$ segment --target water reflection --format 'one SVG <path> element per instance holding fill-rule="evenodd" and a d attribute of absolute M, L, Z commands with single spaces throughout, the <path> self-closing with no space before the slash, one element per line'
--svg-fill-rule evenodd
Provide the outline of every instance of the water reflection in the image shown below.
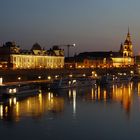
<path fill-rule="evenodd" d="M 120 87 L 114 86 L 113 85 L 112 99 L 121 103 L 124 109 L 128 112 L 130 111 L 130 109 L 132 101 L 132 83 L 131 83 L 127 85 L 121 85 Z"/>
<path fill-rule="evenodd" d="M 53 93 L 48 92 L 50 93 L 46 94 L 41 94 L 41 93 L 37 96 L 27 98 L 23 100 L 19 100 L 15 97 L 13 98 L 9 98 L 8 101 L 4 102 L 0 106 L 0 118 L 4 120 L 12 121 L 18 121 L 23 117 L 34 117 L 38 118 L 42 116 L 45 113 L 51 112 L 53 113 L 60 112 L 62 111 L 64 106 L 64 102 L 63 98 L 61 98 L 53 96 Z"/>
<path fill-rule="evenodd" d="M 44 115 L 50 113 L 59 114 L 57 113 L 63 112 L 64 114 L 64 109 L 65 103 L 71 103 L 69 104 L 73 109 L 73 116 L 75 116 L 77 112 L 77 104 L 80 104 L 80 102 L 77 103 L 77 101 L 91 102 L 92 100 L 92 105 L 96 104 L 97 102 L 106 103 L 112 103 L 116 102 L 120 104 L 126 112 L 130 112 L 133 99 L 134 91 L 138 93 L 138 96 L 140 96 L 140 83 L 128 83 L 130 84 L 113 85 L 103 86 L 98 86 L 94 88 L 84 88 L 76 89 L 62 90 L 50 92 L 41 93 L 36 96 L 26 98 L 21 100 L 21 99 L 14 97 L 15 98 L 10 98 L 6 101 L 2 101 L 0 107 L 0 118 L 3 120 L 14 121 L 18 121 L 25 117 L 40 118 Z"/>

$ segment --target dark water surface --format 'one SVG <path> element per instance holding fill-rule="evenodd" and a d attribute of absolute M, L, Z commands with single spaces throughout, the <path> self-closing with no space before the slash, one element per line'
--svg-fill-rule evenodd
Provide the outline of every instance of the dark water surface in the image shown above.
<path fill-rule="evenodd" d="M 38 140 L 126 140 L 140 140 L 140 83 L 131 83 L 127 84 L 115 85 L 102 87 L 98 86 L 96 89 L 91 87 L 77 89 L 63 90 L 56 91 L 50 92 L 44 91 L 38 95 L 26 98 L 25 99 L 11 98 L 7 100 L 1 100 L 0 107 L 0 139 L 5 140 L 23 140 L 27 139 Z"/>

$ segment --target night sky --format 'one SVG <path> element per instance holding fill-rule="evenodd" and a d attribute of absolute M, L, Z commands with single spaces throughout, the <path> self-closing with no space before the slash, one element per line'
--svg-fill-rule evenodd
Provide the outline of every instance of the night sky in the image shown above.
<path fill-rule="evenodd" d="M 71 48 L 71 55 L 75 53 L 86 51 L 106 51 L 111 50 L 115 51 L 119 50 L 120 44 L 122 42 L 125 40 L 127 32 L 129 25 L 135 52 L 137 55 L 140 51 L 139 45 L 140 43 L 140 0 L 0 0 L 0 45 L 8 41 L 14 41 L 23 48 L 30 49 L 33 44 L 37 42 L 43 47 L 49 49 L 52 45 L 69 44 L 76 43 L 76 48 Z"/>

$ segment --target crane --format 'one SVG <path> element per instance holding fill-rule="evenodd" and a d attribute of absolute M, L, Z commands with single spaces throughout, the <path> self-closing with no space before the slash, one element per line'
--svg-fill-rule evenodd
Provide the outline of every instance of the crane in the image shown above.
<path fill-rule="evenodd" d="M 62 45 L 67 47 L 67 56 L 69 59 L 69 55 L 70 47 L 75 47 L 77 45 L 75 44 L 69 44 L 65 45 Z"/>
<path fill-rule="evenodd" d="M 52 47 L 61 47 L 66 46 L 67 48 L 67 56 L 69 59 L 69 53 L 70 47 L 75 47 L 77 45 L 75 44 L 66 44 L 68 45 L 64 44 L 60 44 L 62 45 L 55 45 Z"/>

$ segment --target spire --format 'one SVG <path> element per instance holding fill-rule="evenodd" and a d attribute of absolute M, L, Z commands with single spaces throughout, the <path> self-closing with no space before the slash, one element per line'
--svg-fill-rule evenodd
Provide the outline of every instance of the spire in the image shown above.
<path fill-rule="evenodd" d="M 127 38 L 126 36 L 125 44 L 132 44 L 131 39 L 129 27 L 128 25 L 128 29 Z"/>
<path fill-rule="evenodd" d="M 130 41 L 131 41 L 130 33 L 129 26 L 128 27 L 127 40 Z"/>
<path fill-rule="evenodd" d="M 129 25 L 128 28 L 128 35 L 130 35 L 129 29 Z"/>

